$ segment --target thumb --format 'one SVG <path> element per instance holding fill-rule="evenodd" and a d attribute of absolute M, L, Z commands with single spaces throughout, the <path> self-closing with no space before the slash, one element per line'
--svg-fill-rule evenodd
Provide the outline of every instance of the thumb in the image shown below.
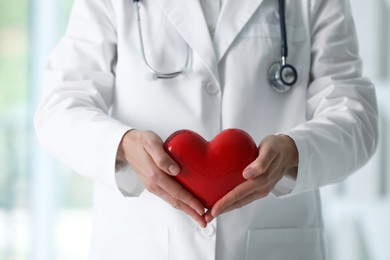
<path fill-rule="evenodd" d="M 152 141 L 154 142 L 149 142 L 149 145 L 145 146 L 145 149 L 151 157 L 155 164 L 162 170 L 170 175 L 174 176 L 178 175 L 180 171 L 180 167 L 178 165 L 165 151 L 163 147 L 163 143 L 161 139 L 157 137 L 157 140 Z"/>
<path fill-rule="evenodd" d="M 263 174 L 268 170 L 270 166 L 277 157 L 279 152 L 275 149 L 270 140 L 271 138 L 264 139 L 264 140 L 260 146 L 259 150 L 259 154 L 257 158 L 249 165 L 245 168 L 243 172 L 243 176 L 245 179 L 249 179 L 257 177 Z"/>

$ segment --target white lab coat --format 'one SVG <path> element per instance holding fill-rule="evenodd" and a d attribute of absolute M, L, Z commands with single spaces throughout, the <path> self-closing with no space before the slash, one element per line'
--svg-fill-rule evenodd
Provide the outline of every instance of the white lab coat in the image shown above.
<path fill-rule="evenodd" d="M 54 51 L 48 63 L 43 99 L 36 115 L 36 126 L 39 139 L 49 152 L 67 165 L 96 182 L 94 202 L 94 224 L 91 252 L 91 260 L 166 260 L 213 260 L 271 259 L 310 260 L 324 259 L 321 208 L 318 188 L 344 179 L 365 163 L 374 152 L 377 142 L 377 113 L 374 87 L 368 79 L 362 77 L 362 63 L 359 57 L 354 25 L 348 0 L 287 0 L 286 14 L 289 54 L 288 62 L 295 66 L 299 74 L 298 82 L 290 92 L 281 94 L 274 91 L 266 78 L 270 65 L 280 59 L 280 38 L 278 4 L 276 0 L 226 0 L 219 19 L 214 38 L 211 38 L 198 0 L 144 0 L 140 11 L 146 56 L 152 66 L 162 71 L 172 71 L 184 66 L 188 43 L 193 55 L 192 70 L 176 78 L 160 80 L 146 80 L 147 70 L 141 56 L 133 4 L 131 0 L 76 0 L 67 32 Z M 298 176 L 295 182 L 281 182 L 270 196 L 219 217 L 204 231 L 191 219 L 144 189 L 137 176 L 128 165 L 115 173 L 115 158 L 118 145 L 124 133 L 132 128 L 153 130 L 164 139 L 178 129 L 191 129 L 210 140 L 223 129 L 231 127 L 244 129 L 259 143 L 267 134 L 284 133 L 292 137 L 297 146 L 299 154 Z"/>

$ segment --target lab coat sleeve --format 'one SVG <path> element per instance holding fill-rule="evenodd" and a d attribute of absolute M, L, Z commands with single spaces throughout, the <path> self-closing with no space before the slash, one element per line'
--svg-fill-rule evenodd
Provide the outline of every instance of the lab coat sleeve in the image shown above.
<path fill-rule="evenodd" d="M 109 0 L 76 0 L 74 4 L 66 34 L 59 42 L 47 63 L 42 100 L 37 110 L 35 118 L 35 125 L 38 138 L 43 146 L 56 158 L 79 173 L 90 178 L 99 183 L 118 191 L 123 190 L 120 186 L 126 186 L 128 196 L 138 194 L 140 185 L 137 176 L 127 174 L 126 178 L 121 177 L 129 168 L 124 166 L 116 172 L 115 168 L 117 148 L 124 134 L 132 128 L 116 120 L 109 115 L 112 102 L 115 83 L 116 46 L 115 13 Z"/>
<path fill-rule="evenodd" d="M 317 189 L 325 185 L 341 181 L 365 164 L 376 150 L 378 139 L 377 107 L 374 87 L 370 81 L 362 76 L 362 62 L 358 55 L 358 47 L 355 29 L 350 7 L 348 0 L 326 0 L 322 1 L 312 1 L 311 20 L 312 47 L 311 54 L 311 82 L 307 89 L 307 97 L 306 110 L 308 121 L 285 133 L 295 141 L 299 155 L 298 178 L 294 182 L 285 178 L 276 186 L 273 194 L 279 197 L 288 196 Z"/>

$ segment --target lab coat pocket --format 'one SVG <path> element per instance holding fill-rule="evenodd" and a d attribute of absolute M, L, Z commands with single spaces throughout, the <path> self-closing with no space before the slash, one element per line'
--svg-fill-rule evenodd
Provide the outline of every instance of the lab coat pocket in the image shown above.
<path fill-rule="evenodd" d="M 284 259 L 295 260 L 324 260 L 321 230 L 317 228 L 297 228 L 295 229 L 268 229 L 250 230 L 248 233 L 246 255 L 246 260 L 280 260 Z"/>

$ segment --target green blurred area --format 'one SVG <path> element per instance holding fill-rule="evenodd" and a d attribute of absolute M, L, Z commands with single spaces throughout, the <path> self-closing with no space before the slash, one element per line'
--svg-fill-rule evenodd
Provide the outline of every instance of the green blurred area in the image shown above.
<path fill-rule="evenodd" d="M 16 0 L 10 1 L 4 0 L 0 0 L 0 89 L 1 93 L 0 98 L 0 115 L 6 112 L 8 107 L 17 104 L 21 105 L 26 103 L 27 89 L 27 84 L 28 62 L 27 58 L 28 44 L 28 5 L 26 0 Z"/>
<path fill-rule="evenodd" d="M 29 97 L 30 91 L 39 91 L 29 89 L 31 85 L 29 81 L 29 50 L 29 9 L 34 4 L 34 0 L 0 0 L 0 207 L 7 210 L 29 207 L 29 183 L 31 179 L 31 173 L 29 169 L 29 148 L 30 138 L 33 126 L 27 124 L 32 120 L 27 117 L 31 114 L 29 110 Z M 53 174 L 57 174 L 59 185 L 61 189 L 59 200 L 60 207 L 89 207 L 91 203 L 92 182 L 75 174 L 65 167 L 59 165 Z M 72 4 L 72 0 L 63 0 L 64 12 L 64 28 Z"/>

